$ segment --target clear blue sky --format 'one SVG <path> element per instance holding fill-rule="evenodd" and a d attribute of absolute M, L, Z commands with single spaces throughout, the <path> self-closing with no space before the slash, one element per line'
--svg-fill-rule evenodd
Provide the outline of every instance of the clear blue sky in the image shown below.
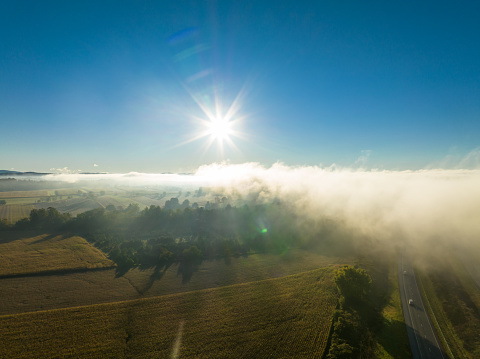
<path fill-rule="evenodd" d="M 444 158 L 459 159 L 480 147 L 480 1 L 211 1 L 2 1 L 0 8 L 0 169 L 45 171 L 65 167 L 87 171 L 128 172 L 185 172 L 215 161 L 228 160 L 232 163 L 251 161 L 269 165 L 279 160 L 290 165 L 322 165 L 363 166 L 393 169 L 416 169 L 443 163 Z M 243 133 L 243 138 L 231 137 L 236 149 L 226 146 L 222 154 L 215 142 L 207 149 L 208 136 L 180 145 L 197 135 L 202 128 L 194 116 L 206 118 L 193 98 L 208 108 L 214 105 L 214 96 L 226 109 L 240 92 L 235 131 Z"/>

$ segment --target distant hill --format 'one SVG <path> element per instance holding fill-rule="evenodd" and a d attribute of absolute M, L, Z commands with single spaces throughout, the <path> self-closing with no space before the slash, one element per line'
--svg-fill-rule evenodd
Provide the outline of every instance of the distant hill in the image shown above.
<path fill-rule="evenodd" d="M 29 172 L 24 172 L 5 170 L 0 170 L 0 176 L 38 176 L 47 175 L 51 173 L 47 173 Z"/>

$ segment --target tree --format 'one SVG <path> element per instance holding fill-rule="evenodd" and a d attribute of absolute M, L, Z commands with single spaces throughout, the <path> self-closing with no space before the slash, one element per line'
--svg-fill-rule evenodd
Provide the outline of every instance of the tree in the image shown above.
<path fill-rule="evenodd" d="M 5 205 L 6 204 L 6 200 L 0 200 L 0 205 Z"/>
<path fill-rule="evenodd" d="M 10 225 L 9 227 L 7 220 L 5 219 L 0 218 L 0 231 L 3 230 L 5 230 L 10 229 Z"/>
<path fill-rule="evenodd" d="M 372 281 L 370 275 L 363 269 L 345 265 L 335 273 L 334 280 L 341 294 L 345 299 L 345 301 L 349 304 L 357 303 L 365 299 L 370 290 Z"/>
<path fill-rule="evenodd" d="M 171 198 L 171 199 L 166 201 L 165 204 L 164 208 L 168 210 L 175 210 L 179 208 L 180 208 L 180 206 L 178 198 Z"/>

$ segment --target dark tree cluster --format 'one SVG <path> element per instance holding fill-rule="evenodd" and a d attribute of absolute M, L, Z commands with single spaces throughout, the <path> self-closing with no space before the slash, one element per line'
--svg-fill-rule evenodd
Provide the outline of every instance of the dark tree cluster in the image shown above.
<path fill-rule="evenodd" d="M 52 207 L 48 207 L 47 209 L 35 209 L 31 210 L 29 218 L 26 218 L 16 222 L 14 226 L 15 229 L 26 230 L 53 231 L 56 231 L 64 229 L 71 219 L 70 213 L 61 213 L 56 209 Z"/>
<path fill-rule="evenodd" d="M 371 328 L 375 328 L 375 322 L 379 320 L 380 314 L 377 307 L 372 306 L 371 296 L 372 280 L 369 274 L 363 269 L 346 265 L 337 271 L 335 275 L 334 280 L 341 295 L 339 308 L 334 312 L 332 342 L 326 359 L 355 358 L 367 358 L 374 357 L 374 343 Z"/>

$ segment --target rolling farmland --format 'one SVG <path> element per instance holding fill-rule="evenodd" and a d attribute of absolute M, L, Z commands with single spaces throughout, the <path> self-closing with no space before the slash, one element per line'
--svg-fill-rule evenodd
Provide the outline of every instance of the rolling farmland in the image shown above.
<path fill-rule="evenodd" d="M 321 357 L 326 346 L 333 312 L 339 298 L 333 281 L 334 268 L 324 268 L 285 277 L 185 293 L 131 301 L 4 316 L 0 317 L 0 330 L 3 334 L 3 345 L 0 349 L 0 357 L 30 358 L 34 352 L 37 358 L 56 356 L 130 358 L 168 357 L 174 353 L 182 357 L 216 358 L 221 357 Z"/>

